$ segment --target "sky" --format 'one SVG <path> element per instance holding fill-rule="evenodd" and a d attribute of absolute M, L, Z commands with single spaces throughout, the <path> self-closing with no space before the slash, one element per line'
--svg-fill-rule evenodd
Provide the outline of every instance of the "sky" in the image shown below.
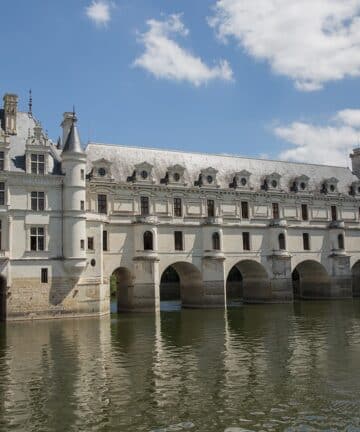
<path fill-rule="evenodd" d="M 53 140 L 61 134 L 62 113 L 75 107 L 79 121 L 78 125 L 83 143 L 96 142 L 217 153 L 346 166 L 350 165 L 349 152 L 360 143 L 360 0 L 215 0 L 32 0 L 2 1 L 0 8 L 0 36 L 2 48 L 0 59 L 0 95 L 9 92 L 19 94 L 19 109 L 27 111 L 29 89 L 33 90 L 33 113 Z"/>

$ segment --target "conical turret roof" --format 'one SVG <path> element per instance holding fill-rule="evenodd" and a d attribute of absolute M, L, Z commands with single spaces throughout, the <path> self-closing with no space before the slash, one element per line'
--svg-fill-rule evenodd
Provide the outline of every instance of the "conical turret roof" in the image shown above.
<path fill-rule="evenodd" d="M 74 117 L 73 121 L 68 134 L 63 150 L 63 153 L 68 152 L 83 153 L 83 149 L 82 148 L 80 139 L 76 124 L 76 117 Z"/>

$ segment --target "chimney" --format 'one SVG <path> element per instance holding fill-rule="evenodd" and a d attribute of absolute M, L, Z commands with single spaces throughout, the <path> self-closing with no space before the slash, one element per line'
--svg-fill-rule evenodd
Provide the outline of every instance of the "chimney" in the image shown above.
<path fill-rule="evenodd" d="M 15 94 L 6 93 L 3 98 L 4 104 L 4 129 L 6 134 L 12 135 L 16 135 L 17 132 L 16 129 L 17 105 L 18 101 L 18 96 Z"/>
<path fill-rule="evenodd" d="M 355 175 L 360 178 L 360 148 L 355 148 L 354 150 L 353 148 L 353 153 L 350 154 L 350 157 L 352 161 L 352 170 Z"/>
<path fill-rule="evenodd" d="M 65 145 L 72 123 L 73 125 L 73 120 L 76 119 L 76 116 L 74 112 L 65 112 L 63 115 L 63 120 L 61 124 L 62 130 L 63 128 L 62 144 Z"/>

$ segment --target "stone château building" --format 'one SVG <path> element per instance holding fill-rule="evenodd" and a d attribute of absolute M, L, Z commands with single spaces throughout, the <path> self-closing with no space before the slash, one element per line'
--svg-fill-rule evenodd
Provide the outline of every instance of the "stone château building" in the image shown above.
<path fill-rule="evenodd" d="M 62 140 L 55 144 L 47 136 L 31 112 L 20 112 L 17 107 L 18 97 L 14 94 L 5 94 L 0 112 L 0 295 L 1 317 L 7 320 L 109 314 L 109 278 L 114 275 L 117 282 L 118 309 L 134 311 L 151 311 L 159 308 L 161 295 L 179 290 L 183 307 L 224 307 L 233 297 L 248 302 L 291 302 L 295 298 L 349 298 L 360 295 L 360 148 L 351 154 L 353 173 L 348 168 L 166 150 L 89 143 L 84 149 L 78 134 L 75 114 L 66 112 L 61 125 L 63 130 Z"/>

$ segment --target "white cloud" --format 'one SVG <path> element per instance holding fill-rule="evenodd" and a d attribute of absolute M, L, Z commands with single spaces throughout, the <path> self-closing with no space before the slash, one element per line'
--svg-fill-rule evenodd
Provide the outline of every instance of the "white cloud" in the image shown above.
<path fill-rule="evenodd" d="M 221 40 L 226 41 L 233 38 L 245 49 L 247 53 L 257 59 L 268 61 L 275 73 L 287 76 L 294 80 L 296 88 L 302 91 L 312 91 L 321 89 L 325 83 L 342 79 L 348 76 L 356 77 L 360 75 L 360 0 L 217 0 L 213 16 L 209 19 L 209 23 L 216 31 Z"/>
<path fill-rule="evenodd" d="M 280 159 L 302 162 L 319 163 L 334 165 L 346 166 L 348 162 L 348 156 L 352 149 L 358 145 L 360 134 L 360 110 L 344 110 L 338 112 L 330 121 L 329 125 L 317 125 L 301 122 L 294 122 L 286 126 L 276 127 L 274 130 L 275 135 L 292 144 L 292 147 L 283 151 L 278 155 Z M 351 116 L 346 115 L 350 112 Z"/>
<path fill-rule="evenodd" d="M 106 26 L 111 18 L 110 8 L 111 10 L 111 4 L 105 0 L 93 0 L 91 4 L 87 8 L 86 6 L 85 12 L 88 18 L 94 22 L 98 26 Z"/>
<path fill-rule="evenodd" d="M 231 68 L 229 64 L 226 60 L 221 60 L 211 67 L 204 63 L 201 58 L 194 55 L 190 52 L 179 45 L 175 38 L 177 36 L 186 36 L 190 33 L 181 20 L 181 15 L 172 15 L 163 21 L 160 21 L 152 19 L 147 21 L 149 30 L 139 36 L 139 41 L 144 45 L 145 51 L 134 62 L 134 66 L 140 67 L 148 71 L 158 78 L 163 78 L 176 81 L 186 81 L 196 86 L 199 86 L 215 79 L 219 79 L 231 82 L 233 75 Z"/>

